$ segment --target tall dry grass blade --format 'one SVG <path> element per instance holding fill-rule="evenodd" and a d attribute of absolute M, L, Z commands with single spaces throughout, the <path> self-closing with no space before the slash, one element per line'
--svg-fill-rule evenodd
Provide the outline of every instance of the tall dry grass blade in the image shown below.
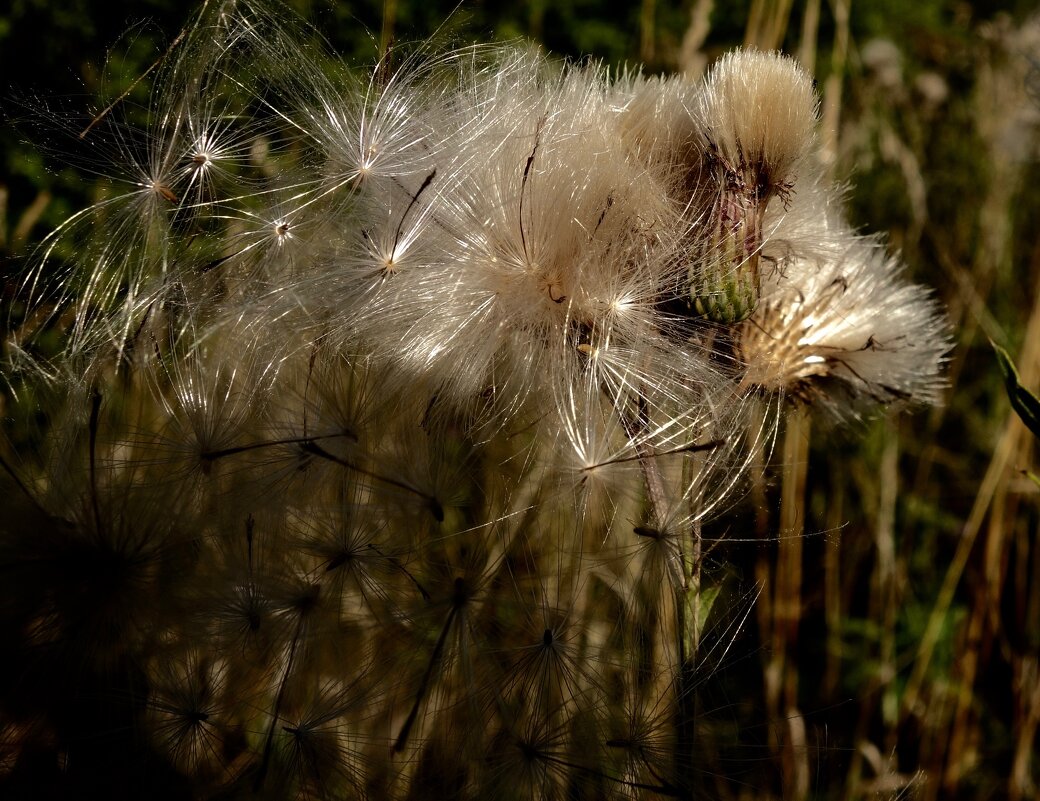
<path fill-rule="evenodd" d="M 1037 756 L 1034 745 L 1040 724 L 1040 664 L 1035 653 L 1016 663 L 1012 686 L 1022 702 L 1018 706 L 1014 719 L 1015 741 L 1013 759 L 1008 781 L 1008 801 L 1023 801 L 1037 797 L 1038 788 L 1033 778 Z"/>
<path fill-rule="evenodd" d="M 703 73 L 708 62 L 702 48 L 711 30 L 711 16 L 714 5 L 713 0 L 696 0 L 690 8 L 690 20 L 681 42 L 677 68 L 687 79 L 698 79 Z"/>
<path fill-rule="evenodd" d="M 806 0 L 802 24 L 801 35 L 797 57 L 802 66 L 810 73 L 815 73 L 816 65 L 817 41 L 819 34 L 820 0 Z"/>
<path fill-rule="evenodd" d="M 835 26 L 835 33 L 831 56 L 831 70 L 824 84 L 821 123 L 821 160 L 832 174 L 835 167 L 840 145 L 838 140 L 842 107 L 843 83 L 845 77 L 850 39 L 850 0 L 833 0 L 832 7 Z"/>
<path fill-rule="evenodd" d="M 380 59 L 386 58 L 390 49 L 393 45 L 394 39 L 394 32 L 397 16 L 397 0 L 383 0 L 383 8 L 382 19 L 379 43 L 379 55 Z"/>
<path fill-rule="evenodd" d="M 649 63 L 654 60 L 656 53 L 656 0 L 642 0 L 640 14 L 640 59 L 645 63 Z"/>
<path fill-rule="evenodd" d="M 745 30 L 744 44 L 766 51 L 779 49 L 785 37 L 794 0 L 753 0 Z"/>
<path fill-rule="evenodd" d="M 875 530 L 876 569 L 872 586 L 875 597 L 876 618 L 881 621 L 877 672 L 881 686 L 881 711 L 883 719 L 890 725 L 895 724 L 898 714 L 898 699 L 895 681 L 897 669 L 896 661 L 897 655 L 895 638 L 900 608 L 900 593 L 898 583 L 899 569 L 895 538 L 896 510 L 899 497 L 899 438 L 898 429 L 890 418 L 885 421 L 884 431 L 885 441 L 882 452 L 878 486 L 877 515 Z"/>

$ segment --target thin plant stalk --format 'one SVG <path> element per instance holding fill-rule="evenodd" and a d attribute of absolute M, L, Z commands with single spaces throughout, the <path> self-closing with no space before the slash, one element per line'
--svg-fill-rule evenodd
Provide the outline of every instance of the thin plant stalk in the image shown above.
<path fill-rule="evenodd" d="M 702 560 L 702 527 L 696 501 L 691 499 L 690 524 L 684 531 L 683 557 L 683 583 L 675 589 L 676 601 L 678 659 L 677 688 L 678 709 L 677 734 L 677 770 L 680 786 L 689 793 L 692 787 L 691 777 L 686 774 L 695 750 L 698 707 L 696 688 L 700 643 L 704 622 L 703 617 L 701 564 Z M 692 475 L 698 457 L 691 457 L 684 465 L 684 481 Z"/>
<path fill-rule="evenodd" d="M 797 407 L 788 413 L 785 422 L 781 491 L 780 524 L 774 597 L 773 648 L 777 700 L 785 731 L 783 750 L 785 797 L 802 800 L 808 796 L 810 775 L 804 722 L 798 704 L 798 673 L 795 655 L 799 624 L 802 614 L 802 568 L 805 519 L 805 505 L 811 423 L 811 419 L 806 409 Z"/>
<path fill-rule="evenodd" d="M 763 50 L 776 50 L 783 41 L 789 21 L 794 0 L 755 0 L 753 1 L 745 31 L 745 45 L 758 47 Z"/>

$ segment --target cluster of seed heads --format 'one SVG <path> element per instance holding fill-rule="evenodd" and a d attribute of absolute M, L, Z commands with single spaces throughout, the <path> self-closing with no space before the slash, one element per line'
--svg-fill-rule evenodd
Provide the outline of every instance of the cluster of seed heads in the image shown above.
<path fill-rule="evenodd" d="M 154 780 L 199 796 L 374 798 L 521 798 L 689 796 L 696 776 L 688 707 L 691 634 L 705 652 L 725 646 L 725 624 L 712 641 L 701 620 L 682 627 L 706 555 L 699 526 L 727 512 L 789 401 L 813 405 L 838 420 L 882 403 L 937 400 L 946 337 L 939 309 L 876 242 L 852 232 L 816 158 L 817 101 L 810 76 L 790 57 L 745 49 L 728 54 L 699 81 L 560 64 L 521 46 L 393 53 L 362 75 L 309 44 L 280 10 L 243 0 L 210 7 L 166 56 L 143 131 L 130 126 L 119 105 L 96 118 L 82 139 L 96 168 L 111 175 L 106 196 L 65 223 L 45 244 L 22 284 L 25 314 L 8 343 L 10 385 L 46 414 L 39 440 L 3 463 L 12 508 L 0 528 L 5 561 L 21 566 L 5 620 L 16 633 L 12 659 L 38 666 L 22 688 L 36 706 L 0 709 L 15 749 L 61 755 L 72 781 L 90 782 L 83 750 L 130 749 Z M 118 715 L 81 726 L 60 713 L 83 689 L 121 698 Z"/>

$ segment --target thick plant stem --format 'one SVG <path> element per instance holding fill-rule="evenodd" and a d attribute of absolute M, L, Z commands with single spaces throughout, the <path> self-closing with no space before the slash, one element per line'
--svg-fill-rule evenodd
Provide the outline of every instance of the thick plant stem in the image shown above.
<path fill-rule="evenodd" d="M 805 408 L 795 408 L 787 415 L 783 446 L 783 468 L 780 511 L 780 529 L 774 578 L 772 642 L 773 659 L 768 678 L 779 718 L 784 722 L 784 737 L 781 756 L 784 767 L 785 799 L 806 799 L 809 793 L 810 775 L 804 720 L 798 702 L 797 644 L 802 610 L 802 571 L 805 516 L 805 503 L 811 427 L 811 418 Z"/>
<path fill-rule="evenodd" d="M 676 588 L 676 602 L 678 653 L 678 668 L 676 680 L 676 739 L 675 760 L 676 782 L 682 798 L 693 798 L 693 756 L 695 752 L 696 724 L 698 716 L 697 697 L 695 690 L 702 622 L 701 572 L 700 568 L 702 544 L 700 522 L 695 518 L 684 534 L 683 583 Z"/>

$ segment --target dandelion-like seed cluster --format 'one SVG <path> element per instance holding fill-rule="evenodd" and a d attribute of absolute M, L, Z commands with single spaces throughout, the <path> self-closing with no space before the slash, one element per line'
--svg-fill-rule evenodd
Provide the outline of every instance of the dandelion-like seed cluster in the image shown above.
<path fill-rule="evenodd" d="M 725 56 L 699 82 L 560 64 L 518 45 L 390 54 L 363 76 L 300 41 L 297 26 L 275 9 L 240 1 L 209 10 L 168 55 L 145 130 L 131 130 L 116 109 L 99 117 L 84 138 L 93 153 L 113 158 L 111 193 L 55 232 L 26 276 L 21 295 L 30 311 L 9 342 L 11 382 L 47 408 L 39 452 L 3 462 L 13 510 L 3 525 L 3 546 L 27 587 L 6 613 L 18 623 L 16 656 L 45 666 L 37 683 L 104 688 L 124 698 L 111 731 L 155 759 L 152 776 L 177 776 L 203 795 L 252 792 L 267 797 L 598 798 L 687 794 L 693 756 L 671 709 L 683 707 L 684 635 L 674 630 L 701 566 L 695 531 L 727 510 L 790 400 L 848 419 L 880 403 L 937 401 L 946 336 L 938 307 L 875 241 L 852 232 L 815 156 L 817 101 L 810 76 L 789 57 L 744 49 Z M 62 693 L 36 711 L 33 748 L 82 749 L 58 709 Z M 39 331 L 62 336 L 58 353 L 44 357 Z"/>

